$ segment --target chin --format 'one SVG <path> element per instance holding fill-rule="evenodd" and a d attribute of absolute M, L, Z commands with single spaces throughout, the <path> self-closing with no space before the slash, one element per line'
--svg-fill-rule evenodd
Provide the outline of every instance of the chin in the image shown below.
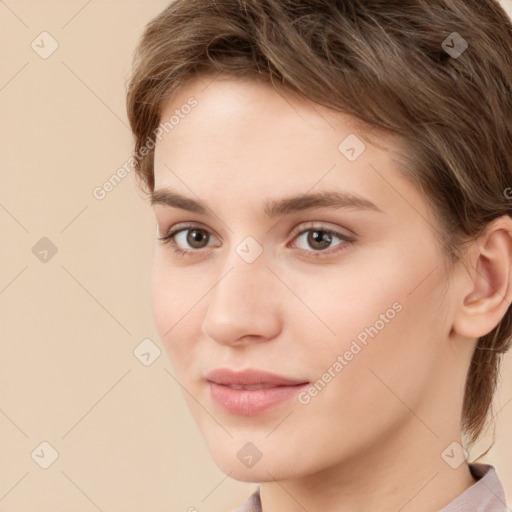
<path fill-rule="evenodd" d="M 291 455 L 290 460 L 277 451 L 273 450 L 267 454 L 255 451 L 257 450 L 252 443 L 245 441 L 232 443 L 210 446 L 210 453 L 216 465 L 223 473 L 236 480 L 249 483 L 279 480 L 285 480 L 294 476 L 290 472 L 291 467 L 296 474 L 296 456 Z"/>
<path fill-rule="evenodd" d="M 249 483 L 256 483 L 285 480 L 290 478 L 293 476 L 288 470 L 268 464 L 265 464 L 261 459 L 256 465 L 251 468 L 240 467 L 241 465 L 238 461 L 230 461 L 225 464 L 216 463 L 220 470 L 231 478 L 238 481 Z"/>

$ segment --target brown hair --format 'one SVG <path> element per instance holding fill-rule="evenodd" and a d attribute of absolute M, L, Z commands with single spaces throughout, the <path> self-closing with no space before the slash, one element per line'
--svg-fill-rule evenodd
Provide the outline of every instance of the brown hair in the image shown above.
<path fill-rule="evenodd" d="M 324 106 L 353 115 L 367 126 L 395 136 L 406 150 L 402 156 L 408 177 L 422 190 L 437 222 L 440 241 L 450 263 L 458 261 L 467 243 L 475 239 L 494 218 L 512 214 L 511 204 L 504 192 L 512 183 L 512 23 L 495 0 L 176 0 L 148 24 L 136 50 L 127 95 L 128 116 L 135 138 L 135 151 L 138 155 L 145 145 L 152 148 L 135 165 L 136 175 L 146 190 L 154 191 L 153 163 L 155 135 L 164 105 L 171 96 L 198 74 L 214 74 L 269 81 L 275 87 L 295 93 Z M 468 371 L 462 414 L 462 427 L 470 446 L 476 441 L 486 424 L 498 380 L 501 357 L 510 347 L 512 332 L 512 312 L 510 308 L 493 331 L 479 339 Z M 464 42 L 469 46 L 459 56 L 449 49 L 464 50 Z"/>

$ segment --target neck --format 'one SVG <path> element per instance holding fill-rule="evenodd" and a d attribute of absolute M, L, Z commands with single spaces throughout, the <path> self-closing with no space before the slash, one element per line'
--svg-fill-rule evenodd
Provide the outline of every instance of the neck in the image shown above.
<path fill-rule="evenodd" d="M 263 512 L 296 512 L 301 511 L 318 512 L 327 510 L 349 512 L 359 512 L 369 510 L 396 510 L 402 512 L 437 512 L 475 483 L 465 460 L 455 469 L 456 458 L 461 456 L 461 449 L 445 450 L 456 438 L 460 445 L 460 431 L 452 436 L 446 434 L 439 438 L 425 427 L 417 418 L 412 417 L 409 426 L 409 435 L 397 431 L 391 440 L 388 436 L 385 443 L 377 443 L 377 448 L 368 449 L 364 457 L 359 453 L 345 459 L 342 464 L 336 465 L 315 473 L 285 480 L 264 482 L 259 485 Z"/>

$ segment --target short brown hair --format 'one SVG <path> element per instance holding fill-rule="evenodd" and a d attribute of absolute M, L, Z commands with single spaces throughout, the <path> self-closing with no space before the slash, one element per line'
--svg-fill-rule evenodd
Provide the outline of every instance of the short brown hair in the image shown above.
<path fill-rule="evenodd" d="M 322 105 L 354 116 L 368 126 L 396 136 L 408 150 L 403 156 L 408 177 L 422 190 L 437 222 L 440 240 L 448 262 L 459 260 L 467 243 L 475 239 L 492 220 L 503 215 L 512 215 L 511 203 L 504 192 L 512 183 L 512 25 L 505 11 L 493 0 L 176 0 L 148 24 L 135 53 L 132 74 L 128 84 L 127 109 L 137 152 L 152 140 L 151 150 L 135 165 L 136 175 L 146 191 L 154 191 L 154 133 L 160 122 L 162 110 L 169 98 L 196 75 L 215 73 L 234 77 L 263 80 Z M 470 446 L 476 441 L 486 424 L 498 381 L 501 356 L 510 348 L 512 332 L 512 312 L 510 308 L 496 328 L 478 340 L 467 377 L 461 424 Z M 450 48 L 458 49 L 460 54 L 450 52 Z"/>

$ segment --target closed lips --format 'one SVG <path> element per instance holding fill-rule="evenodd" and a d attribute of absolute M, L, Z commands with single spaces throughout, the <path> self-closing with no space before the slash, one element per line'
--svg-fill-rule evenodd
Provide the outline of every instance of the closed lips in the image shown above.
<path fill-rule="evenodd" d="M 206 374 L 205 378 L 209 382 L 226 386 L 236 389 L 260 389 L 284 386 L 293 386 L 306 383 L 309 381 L 293 379 L 264 371 L 255 369 L 248 369 L 241 371 L 237 371 L 225 368 L 218 368 Z"/>
<path fill-rule="evenodd" d="M 233 389 L 243 389 L 245 390 L 260 389 L 278 387 L 283 386 L 287 386 L 282 384 L 281 385 L 269 384 L 246 385 L 239 385 L 230 384 L 225 386 L 232 388 Z M 297 385 L 301 385 L 299 384 L 294 384 Z"/>

